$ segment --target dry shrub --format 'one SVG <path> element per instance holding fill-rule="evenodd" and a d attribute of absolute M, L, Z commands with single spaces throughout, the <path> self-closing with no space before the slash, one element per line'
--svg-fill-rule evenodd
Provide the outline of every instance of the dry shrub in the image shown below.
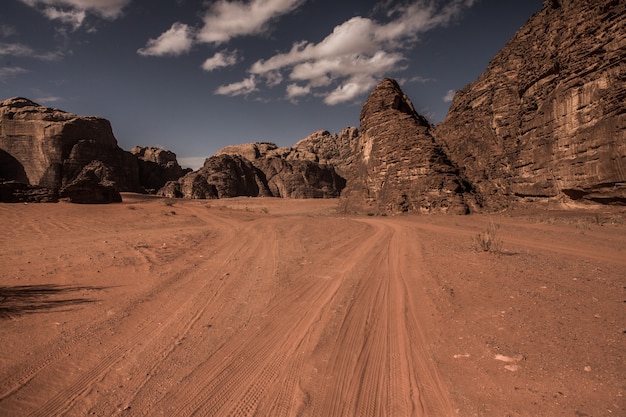
<path fill-rule="evenodd" d="M 491 221 L 488 225 L 487 230 L 479 233 L 475 238 L 475 242 L 479 250 L 495 253 L 501 252 L 502 246 L 502 241 L 497 235 L 500 225 Z"/>

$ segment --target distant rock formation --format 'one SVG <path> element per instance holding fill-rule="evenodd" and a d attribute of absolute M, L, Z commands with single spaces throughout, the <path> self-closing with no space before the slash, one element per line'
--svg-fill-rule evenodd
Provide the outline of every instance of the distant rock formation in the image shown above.
<path fill-rule="evenodd" d="M 191 169 L 183 169 L 177 161 L 176 154 L 168 150 L 155 147 L 146 147 L 136 146 L 129 152 L 138 158 L 139 182 L 144 189 L 149 193 L 154 193 L 165 185 L 169 181 L 175 181 L 187 173 L 191 172 Z"/>
<path fill-rule="evenodd" d="M 258 142 L 225 147 L 207 160 L 201 169 L 186 175 L 175 182 L 170 182 L 159 191 L 160 195 L 171 197 L 200 198 L 219 198 L 239 196 L 267 196 L 289 198 L 327 198 L 338 197 L 346 181 L 337 174 L 332 166 L 319 163 L 316 154 L 288 147 L 280 148 L 272 143 Z"/>
<path fill-rule="evenodd" d="M 487 69 L 478 79 L 456 94 L 446 119 L 436 127 L 435 137 L 445 143 L 450 158 L 477 189 L 490 209 L 505 207 L 516 201 L 525 202 L 588 200 L 603 203 L 626 203 L 626 2 L 610 0 L 565 0 L 546 2 L 542 10 L 533 16 L 492 60 Z"/>
<path fill-rule="evenodd" d="M 339 135 L 331 135 L 326 132 L 317 132 L 297 144 L 295 149 L 305 149 L 317 155 L 324 155 L 317 157 L 335 165 L 340 173 L 346 177 L 347 185 L 343 193 L 348 211 L 389 212 L 455 213 L 466 213 L 477 208 L 478 204 L 470 184 L 459 175 L 459 170 L 451 163 L 446 154 L 430 133 L 432 126 L 425 118 L 416 113 L 411 102 L 393 79 L 384 79 L 370 94 L 361 111 L 360 128 L 348 128 Z"/>
<path fill-rule="evenodd" d="M 118 147 L 109 122 L 104 119 L 96 117 L 83 117 L 51 108 L 44 107 L 24 98 L 11 98 L 0 103 L 0 175 L 4 181 L 11 181 L 27 185 L 21 189 L 40 189 L 40 198 L 33 198 L 37 193 L 30 192 L 28 197 L 37 201 L 49 201 L 80 188 L 79 184 L 87 184 L 81 180 L 76 182 L 86 166 L 95 161 L 99 161 L 107 167 L 106 173 L 107 181 L 99 185 L 110 191 L 115 188 L 115 192 L 129 190 L 135 191 L 139 189 L 136 158 Z M 88 174 L 91 184 L 100 174 L 104 174 L 104 169 L 97 169 Z"/>
<path fill-rule="evenodd" d="M 272 196 L 261 172 L 247 159 L 239 155 L 219 154 L 206 159 L 203 167 L 196 171 L 187 174 L 177 181 L 170 181 L 157 193 L 162 196 L 176 198 L 208 199 L 247 196 L 253 197 L 262 196 Z"/>

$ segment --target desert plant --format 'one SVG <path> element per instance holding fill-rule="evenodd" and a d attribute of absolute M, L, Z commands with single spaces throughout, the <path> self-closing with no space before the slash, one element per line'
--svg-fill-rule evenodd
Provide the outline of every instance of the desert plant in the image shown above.
<path fill-rule="evenodd" d="M 486 230 L 479 233 L 475 238 L 475 242 L 479 250 L 495 253 L 501 251 L 502 247 L 502 240 L 497 236 L 500 225 L 493 222 L 489 222 Z"/>

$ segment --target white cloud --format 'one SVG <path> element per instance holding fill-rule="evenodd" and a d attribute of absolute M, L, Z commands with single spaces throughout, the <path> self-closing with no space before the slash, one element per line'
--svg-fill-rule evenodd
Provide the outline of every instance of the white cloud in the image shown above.
<path fill-rule="evenodd" d="M 239 82 L 234 83 L 218 87 L 215 91 L 216 94 L 221 95 L 233 96 L 246 95 L 255 91 L 257 91 L 256 82 L 254 75 L 252 75 L 247 78 Z"/>
<path fill-rule="evenodd" d="M 217 0 L 204 15 L 204 25 L 198 34 L 198 40 L 202 42 L 220 44 L 228 41 L 237 36 L 258 34 L 267 31 L 267 24 L 277 17 L 293 11 L 303 4 L 307 0 L 251 0 L 247 2 L 239 1 Z"/>
<path fill-rule="evenodd" d="M 103 18 L 110 19 L 114 19 L 120 16 L 124 7 L 132 0 L 20 0 L 25 4 L 31 7 L 38 9 L 52 19 L 56 18 L 46 14 L 46 9 L 55 9 L 60 13 L 66 12 L 70 13 L 83 12 L 93 13 Z"/>
<path fill-rule="evenodd" d="M 20 67 L 0 67 L 0 81 L 4 81 L 8 78 L 11 77 L 28 72 L 30 72 L 28 70 Z"/>
<path fill-rule="evenodd" d="M 289 84 L 286 89 L 287 93 L 286 97 L 290 100 L 294 102 L 297 97 L 305 96 L 309 94 L 311 90 L 312 89 L 308 86 L 300 86 L 296 84 Z"/>
<path fill-rule="evenodd" d="M 252 74 L 266 77 L 268 73 L 277 73 L 286 72 L 289 79 L 307 83 L 304 87 L 300 86 L 298 90 L 288 86 L 287 97 L 295 91 L 302 93 L 306 87 L 310 94 L 321 94 L 327 104 L 333 105 L 352 100 L 365 93 L 373 86 L 375 81 L 388 74 L 406 69 L 404 52 L 416 43 L 421 34 L 437 27 L 444 26 L 459 16 L 462 11 L 473 4 L 475 0 L 453 0 L 444 5 L 428 0 L 418 0 L 408 5 L 399 6 L 389 10 L 387 14 L 389 22 L 380 22 L 364 17 L 354 17 L 335 27 L 332 33 L 318 43 L 302 41 L 293 44 L 291 50 L 254 63 L 248 71 Z M 334 86 L 331 92 L 327 89 Z"/>
<path fill-rule="evenodd" d="M 78 29 L 82 24 L 86 17 L 86 11 L 77 9 L 65 10 L 59 9 L 52 7 L 48 7 L 43 10 L 44 15 L 51 20 L 57 20 L 64 24 L 68 24 L 72 26 L 74 30 Z"/>
<path fill-rule="evenodd" d="M 46 96 L 42 97 L 38 97 L 32 100 L 34 101 L 41 104 L 53 103 L 59 101 L 63 100 L 63 98 L 62 97 L 52 96 Z"/>
<path fill-rule="evenodd" d="M 230 52 L 230 51 L 225 50 L 220 52 L 215 53 L 212 57 L 206 59 L 202 66 L 205 71 L 212 71 L 216 69 L 236 65 L 239 61 L 237 51 Z"/>
<path fill-rule="evenodd" d="M 172 27 L 157 38 L 148 40 L 145 48 L 141 48 L 137 51 L 140 55 L 147 56 L 158 56 L 171 55 L 176 56 L 189 51 L 193 44 L 194 30 L 190 27 L 188 25 L 177 22 L 170 26 Z"/>
<path fill-rule="evenodd" d="M 356 76 L 343 83 L 325 97 L 324 102 L 329 105 L 334 105 L 353 100 L 361 95 L 366 93 L 376 85 L 377 80 L 368 76 Z"/>
<path fill-rule="evenodd" d="M 451 89 L 449 90 L 448 90 L 446 94 L 443 98 L 443 101 L 447 103 L 452 102 L 454 98 L 456 91 Z"/>
<path fill-rule="evenodd" d="M 46 61 L 50 61 L 59 59 L 62 57 L 62 53 L 58 52 L 38 52 L 29 46 L 19 43 L 6 43 L 0 42 L 0 56 L 7 55 L 5 56 L 25 57 L 38 59 Z"/>

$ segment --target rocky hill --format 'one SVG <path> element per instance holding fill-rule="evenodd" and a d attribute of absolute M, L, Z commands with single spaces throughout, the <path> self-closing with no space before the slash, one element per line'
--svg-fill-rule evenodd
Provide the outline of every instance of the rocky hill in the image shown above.
<path fill-rule="evenodd" d="M 610 0 L 553 0 L 545 2 L 542 10 L 535 14 L 491 61 L 486 71 L 475 81 L 456 94 L 448 115 L 436 128 L 435 137 L 444 144 L 452 161 L 481 194 L 487 207 L 494 209 L 508 206 L 514 202 L 535 202 L 589 200 L 602 203 L 626 203 L 626 2 Z"/>
<path fill-rule="evenodd" d="M 306 150 L 287 147 L 281 148 L 272 143 L 252 143 L 240 145 L 228 146 L 206 160 L 204 166 L 199 170 L 188 174 L 176 181 L 169 182 L 164 188 L 159 191 L 160 195 L 171 197 L 198 198 L 219 198 L 241 196 L 267 196 L 289 198 L 327 198 L 338 197 L 345 185 L 345 180 L 336 173 L 333 166 L 321 163 L 317 155 Z"/>

